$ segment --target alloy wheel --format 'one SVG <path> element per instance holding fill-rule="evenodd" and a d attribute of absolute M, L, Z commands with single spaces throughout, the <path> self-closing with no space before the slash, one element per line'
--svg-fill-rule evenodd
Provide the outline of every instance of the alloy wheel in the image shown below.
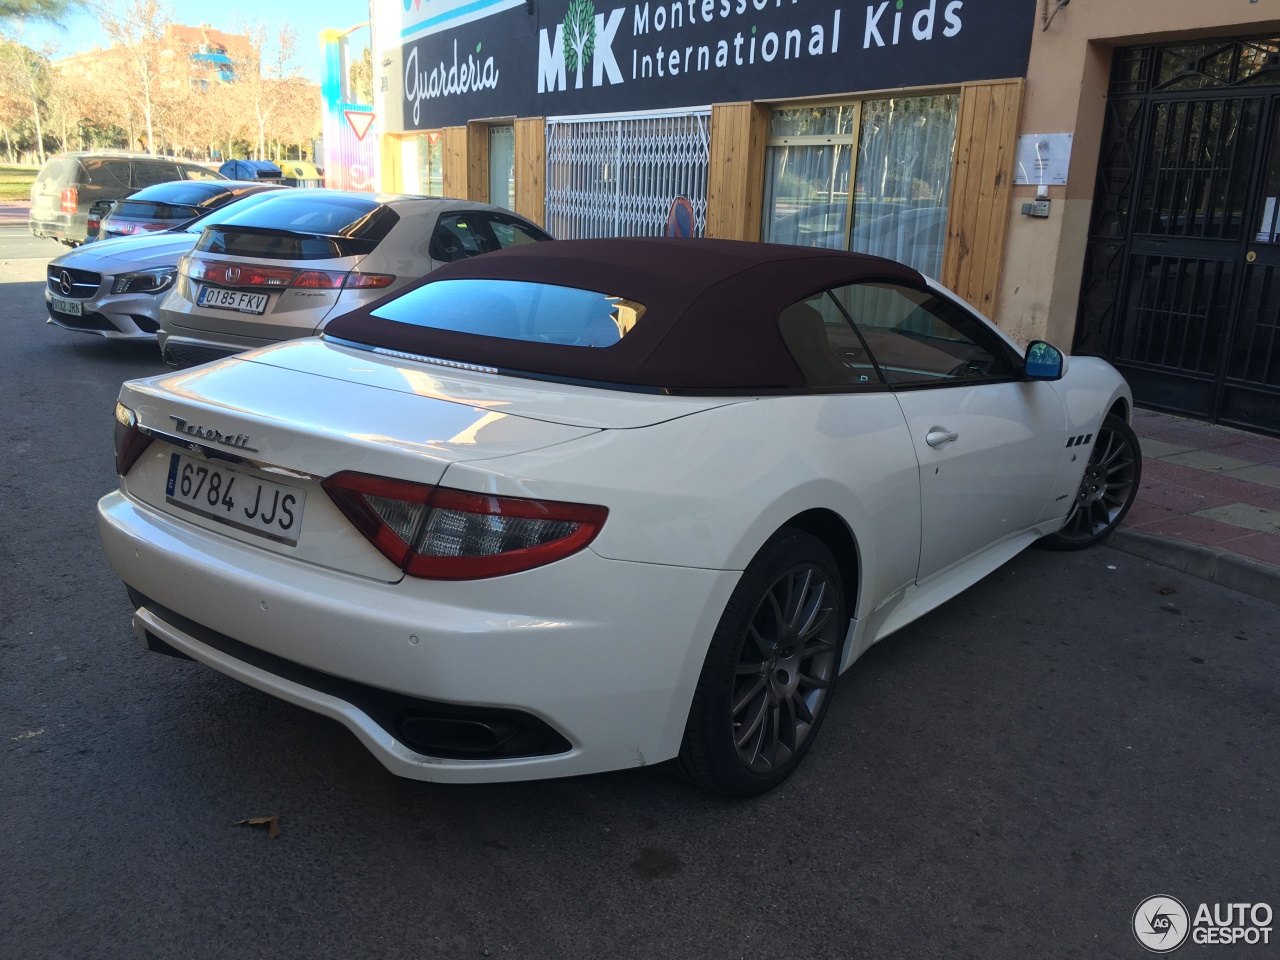
<path fill-rule="evenodd" d="M 742 763 L 752 772 L 767 773 L 779 767 L 796 753 L 813 730 L 834 677 L 841 625 L 836 618 L 835 584 L 819 566 L 802 562 L 785 571 L 764 593 L 750 621 L 738 660 L 729 707 L 735 748 Z"/>
<path fill-rule="evenodd" d="M 1071 511 L 1057 536 L 1064 542 L 1087 542 L 1098 538 L 1116 525 L 1135 496 L 1140 467 L 1140 453 L 1125 433 L 1104 424 L 1098 433 Z"/>

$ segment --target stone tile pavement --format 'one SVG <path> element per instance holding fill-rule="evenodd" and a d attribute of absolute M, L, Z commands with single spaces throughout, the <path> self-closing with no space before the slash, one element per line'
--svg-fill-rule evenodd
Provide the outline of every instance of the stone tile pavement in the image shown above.
<path fill-rule="evenodd" d="M 1132 424 L 1141 441 L 1144 458 L 1143 475 L 1139 496 L 1115 538 L 1115 546 L 1148 555 L 1152 551 L 1183 556 L 1180 566 L 1188 562 L 1245 572 L 1253 588 L 1227 583 L 1249 592 L 1280 601 L 1280 440 L 1154 411 L 1134 410 Z"/>

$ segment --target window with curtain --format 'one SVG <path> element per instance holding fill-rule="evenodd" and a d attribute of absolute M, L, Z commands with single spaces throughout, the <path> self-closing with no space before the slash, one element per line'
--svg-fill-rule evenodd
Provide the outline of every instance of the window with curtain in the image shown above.
<path fill-rule="evenodd" d="M 489 126 L 489 202 L 509 209 L 514 209 L 514 162 L 515 156 L 514 125 L 505 124 Z"/>
<path fill-rule="evenodd" d="M 864 252 L 904 262 L 933 277 L 941 273 L 959 97 L 957 93 L 869 100 L 846 104 L 780 109 L 772 112 L 766 158 L 766 174 L 761 237 L 766 241 Z"/>

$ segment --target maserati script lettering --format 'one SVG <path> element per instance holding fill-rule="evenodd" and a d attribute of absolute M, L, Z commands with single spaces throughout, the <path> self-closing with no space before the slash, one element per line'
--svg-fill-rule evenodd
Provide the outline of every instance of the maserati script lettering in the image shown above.
<path fill-rule="evenodd" d="M 175 415 L 170 415 L 170 419 L 175 421 L 177 432 L 190 436 L 235 448 L 253 452 L 258 452 L 257 448 L 249 446 L 250 437 L 244 434 L 228 435 L 214 429 L 210 429 L 197 424 L 191 424 L 183 418 Z"/>

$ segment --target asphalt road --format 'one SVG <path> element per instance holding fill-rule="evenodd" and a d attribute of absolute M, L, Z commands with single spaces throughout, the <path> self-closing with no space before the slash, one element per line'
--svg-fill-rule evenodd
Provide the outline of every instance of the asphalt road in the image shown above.
<path fill-rule="evenodd" d="M 95 499 L 113 487 L 111 408 L 120 380 L 163 371 L 154 347 L 113 344 L 44 325 L 39 283 L 0 283 L 0 830 L 0 956 L 18 958 L 589 958 L 1135 958 L 1147 956 L 1130 931 L 1135 906 L 1150 894 L 1171 894 L 1187 904 L 1266 901 L 1280 910 L 1280 728 L 1280 609 L 1105 548 L 1076 555 L 1029 551 L 968 592 L 875 648 L 840 681 L 821 739 L 794 779 L 751 803 L 715 800 L 653 769 L 576 780 L 467 788 L 433 786 L 392 778 L 342 727 L 190 663 L 143 652 L 131 636 L 127 597 L 101 557 L 93 522 Z M 1188 945 L 1177 957 L 1261 958 L 1275 947 Z M 279 838 L 233 822 L 272 813 L 282 818 Z"/>
<path fill-rule="evenodd" d="M 30 233 L 26 223 L 0 222 L 0 261 L 33 258 L 51 258 L 70 249 L 54 240 L 34 237 Z"/>

